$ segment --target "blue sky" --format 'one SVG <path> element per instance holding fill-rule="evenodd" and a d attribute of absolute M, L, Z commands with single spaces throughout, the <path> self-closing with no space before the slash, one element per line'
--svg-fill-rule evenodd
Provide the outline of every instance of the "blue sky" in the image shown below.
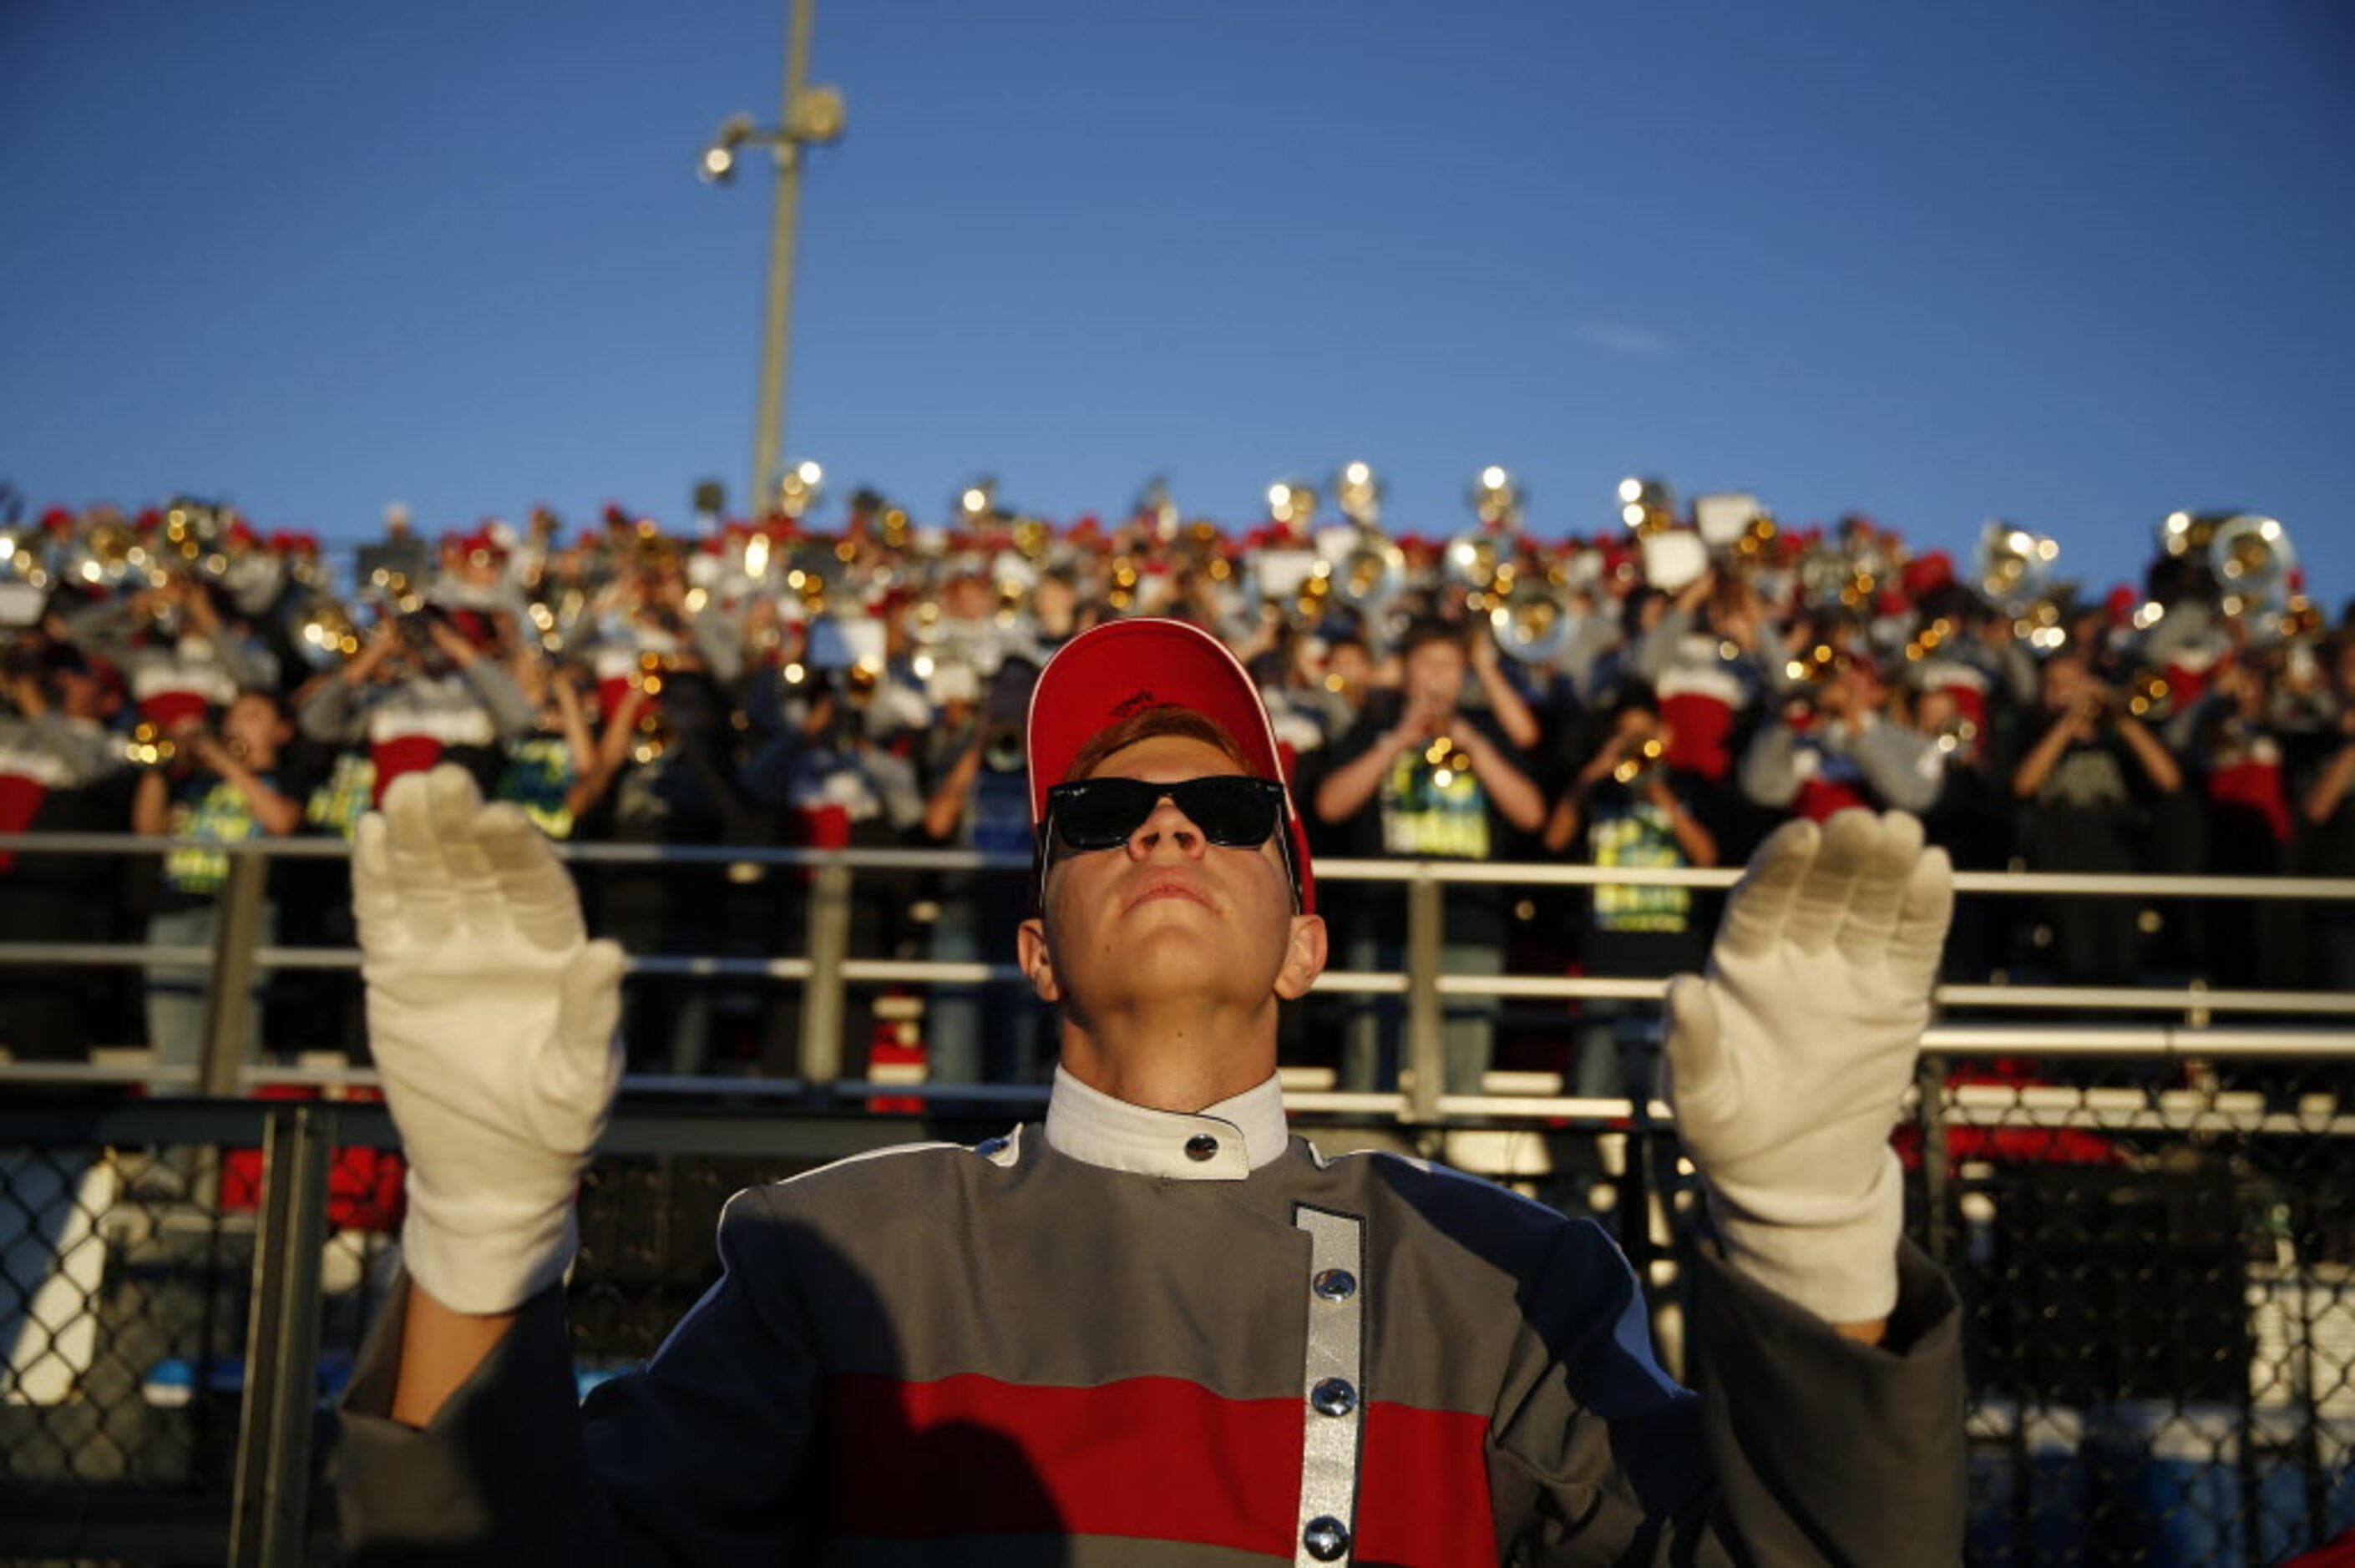
<path fill-rule="evenodd" d="M 847 95 L 849 136 L 815 154 L 806 181 L 789 450 L 936 516 L 963 482 L 994 471 L 1006 502 L 1058 518 L 1122 508 L 1158 471 L 1188 511 L 1246 524 L 1270 480 L 1372 461 L 1396 527 L 1455 532 L 1473 472 L 1498 461 L 1522 477 L 1540 532 L 1603 528 L 1623 473 L 1660 473 L 1680 491 L 1751 488 L 1791 523 L 1860 509 L 1927 545 L 1965 549 L 1989 515 L 2052 532 L 2092 591 L 2137 574 L 2171 507 L 2255 507 L 2288 523 L 2320 595 L 2354 594 L 2355 20 L 2327 3 L 1611 5 L 1598 3 L 1039 5 L 820 0 L 814 73 Z M 437 528 L 549 503 L 581 518 L 609 498 L 682 521 L 697 478 L 747 482 L 770 191 L 764 169 L 721 191 L 694 178 L 696 154 L 728 111 L 775 112 L 785 2 L 0 0 L 0 472 L 35 503 L 230 497 L 261 524 L 365 535 L 395 497 Z"/>

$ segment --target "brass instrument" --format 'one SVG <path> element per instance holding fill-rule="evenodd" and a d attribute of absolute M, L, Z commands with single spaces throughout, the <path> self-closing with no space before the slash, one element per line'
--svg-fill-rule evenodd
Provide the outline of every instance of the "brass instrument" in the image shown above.
<path fill-rule="evenodd" d="M 105 518 L 91 525 L 67 548 L 61 576 L 83 588 L 114 589 L 137 577 L 144 586 L 154 586 L 161 578 L 136 528 L 118 518 Z"/>
<path fill-rule="evenodd" d="M 1026 765 L 1026 746 L 1022 726 L 1010 720 L 999 720 L 991 723 L 985 733 L 983 758 L 983 766 L 993 773 L 1010 774 L 1020 772 Z"/>
<path fill-rule="evenodd" d="M 1487 611 L 1492 632 L 1499 650 L 1522 663 L 1543 667 L 1554 663 L 1567 649 L 1578 621 L 1564 604 L 1562 589 L 1542 575 L 1511 577 L 1508 588 Z"/>
<path fill-rule="evenodd" d="M 0 586 L 18 585 L 37 592 L 45 592 L 52 586 L 53 578 L 47 563 L 42 535 L 37 528 L 19 531 L 0 533 Z"/>
<path fill-rule="evenodd" d="M 1442 734 L 1433 737 L 1424 749 L 1423 760 L 1434 769 L 1433 784 L 1442 790 L 1450 787 L 1456 778 L 1470 772 L 1471 759 L 1449 735 Z"/>
<path fill-rule="evenodd" d="M 1327 568 L 1315 574 L 1327 580 L 1329 596 L 1356 613 L 1369 631 L 1398 605 L 1409 588 L 1407 565 L 1402 549 L 1384 535 L 1362 532 L 1337 561 L 1319 561 L 1318 566 Z"/>
<path fill-rule="evenodd" d="M 1508 531 L 1518 529 L 1521 522 L 1522 499 L 1508 472 L 1500 466 L 1491 465 L 1481 471 L 1473 487 L 1472 503 L 1476 514 L 1483 524 L 1495 529 Z"/>
<path fill-rule="evenodd" d="M 2012 618 L 2015 635 L 2041 652 L 2056 649 L 2066 640 L 2061 608 L 2052 591 L 2052 570 L 2061 548 L 2056 540 L 1998 519 L 1986 524 L 1974 555 L 1973 575 L 1981 595 Z"/>
<path fill-rule="evenodd" d="M 823 492 L 823 468 L 815 461 L 804 460 L 788 467 L 777 481 L 776 514 L 796 521 L 815 505 Z"/>
<path fill-rule="evenodd" d="M 1979 733 L 1977 725 L 1967 716 L 1957 714 L 1942 724 L 1933 738 L 1936 749 L 1943 754 L 1950 756 L 1959 753 L 1967 753 L 1976 744 Z"/>
<path fill-rule="evenodd" d="M 1620 482 L 1617 490 L 1622 524 L 1640 538 L 1669 529 L 1675 520 L 1673 498 L 1668 483 L 1660 479 L 1631 476 Z"/>
<path fill-rule="evenodd" d="M 362 641 L 348 609 L 339 599 L 321 589 L 310 588 L 291 600 L 284 618 L 288 639 L 299 657 L 314 671 L 333 670 L 358 651 Z"/>
<path fill-rule="evenodd" d="M 1306 485 L 1295 481 L 1281 481 L 1269 487 L 1267 497 L 1272 520 L 1298 531 L 1305 531 L 1314 521 L 1318 506 L 1318 499 L 1315 491 Z"/>
<path fill-rule="evenodd" d="M 1379 527 L 1380 487 L 1369 465 L 1360 460 L 1345 463 L 1335 482 L 1336 503 L 1346 518 L 1361 529 L 1372 530 Z M 1309 515 L 1314 515 L 1313 495 L 1307 503 Z M 1280 515 L 1279 521 L 1291 520 Z"/>
<path fill-rule="evenodd" d="M 1476 613 L 1485 612 L 1500 595 L 1499 575 L 1504 575 L 1502 587 L 1509 588 L 1513 572 L 1503 543 L 1496 533 L 1484 527 L 1465 532 L 1450 540 L 1443 554 L 1444 576 L 1451 588 L 1462 590 L 1466 608 Z"/>
<path fill-rule="evenodd" d="M 2239 513 L 2216 523 L 2209 540 L 2208 559 L 2220 596 L 2220 609 L 2228 616 L 2245 615 L 2271 620 L 2288 609 L 2290 575 L 2297 561 L 2286 528 L 2275 518 Z"/>
<path fill-rule="evenodd" d="M 1662 764 L 1666 750 L 1665 744 L 1657 735 L 1646 738 L 1636 753 L 1622 758 L 1614 768 L 1612 777 L 1618 785 L 1633 789 L 1648 780 L 1649 776 Z"/>
<path fill-rule="evenodd" d="M 124 744 L 124 755 L 132 766 L 144 769 L 155 769 L 170 766 L 176 761 L 179 748 L 175 737 L 152 720 L 140 720 Z"/>

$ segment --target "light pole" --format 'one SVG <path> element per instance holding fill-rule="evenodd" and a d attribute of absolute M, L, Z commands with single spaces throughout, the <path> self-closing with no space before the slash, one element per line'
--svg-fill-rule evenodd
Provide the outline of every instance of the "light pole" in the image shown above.
<path fill-rule="evenodd" d="M 700 173 L 707 181 L 724 185 L 732 179 L 739 148 L 750 145 L 770 148 L 778 175 L 771 238 L 760 390 L 751 491 L 755 516 L 765 516 L 773 503 L 782 447 L 791 334 L 791 310 L 803 145 L 831 143 L 841 136 L 847 118 L 840 91 L 829 86 L 808 87 L 805 82 L 815 0 L 793 0 L 778 126 L 759 128 L 749 115 L 730 115 L 701 157 Z"/>

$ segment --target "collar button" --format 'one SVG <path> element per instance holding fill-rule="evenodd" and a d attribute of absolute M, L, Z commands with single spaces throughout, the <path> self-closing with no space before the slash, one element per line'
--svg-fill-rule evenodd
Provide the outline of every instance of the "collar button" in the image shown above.
<path fill-rule="evenodd" d="M 1188 1159 L 1196 1162 L 1207 1162 L 1216 1156 L 1220 1149 L 1220 1143 L 1217 1138 L 1208 1134 L 1198 1134 L 1188 1138 L 1184 1146 L 1184 1152 Z"/>

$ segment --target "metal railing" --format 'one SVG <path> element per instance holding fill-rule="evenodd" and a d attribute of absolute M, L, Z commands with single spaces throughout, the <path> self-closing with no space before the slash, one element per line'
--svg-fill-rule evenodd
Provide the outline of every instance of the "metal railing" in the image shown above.
<path fill-rule="evenodd" d="M 816 1102 L 863 1096 L 877 1086 L 843 1078 L 845 998 L 850 987 L 972 985 L 1021 981 L 1014 964 L 861 957 L 851 952 L 855 880 L 858 873 L 1028 872 L 1026 856 L 964 851 L 847 850 L 601 843 L 558 846 L 573 864 L 713 866 L 805 872 L 804 952 L 774 957 L 632 954 L 628 976 L 787 981 L 801 989 L 796 1092 Z M 1450 998 L 1658 1000 L 1665 980 L 1444 973 L 1445 891 L 1452 886 L 1677 885 L 1715 890 L 1732 886 L 1737 873 L 1536 863 L 1327 860 L 1316 867 L 1322 884 L 1400 884 L 1407 898 L 1402 973 L 1329 969 L 1316 982 L 1316 994 L 1404 997 L 1403 1065 L 1396 1100 L 1351 1096 L 1350 1110 L 1394 1109 L 1405 1120 L 1429 1124 L 1474 1110 L 1442 1106 L 1445 1094 L 1443 1015 Z M 2222 1028 L 2217 1015 L 2355 1019 L 2355 992 L 2214 990 L 2200 984 L 2169 987 L 1945 984 L 1934 996 L 1939 1009 L 2049 1014 L 2092 1011 L 2180 1014 L 2182 1022 L 2062 1027 L 1949 1022 L 1933 1025 L 1924 1049 L 1959 1056 L 2103 1053 L 2187 1056 L 2355 1053 L 2355 1027 Z M 342 841 L 289 837 L 225 844 L 131 834 L 0 834 L 0 852 L 28 850 L 68 855 L 159 855 L 196 846 L 226 854 L 229 868 L 211 948 L 80 943 L 0 943 L 0 965 L 209 965 L 202 1063 L 194 1073 L 160 1074 L 157 1080 L 219 1096 L 283 1077 L 241 1059 L 255 977 L 265 970 L 356 970 L 358 950 L 258 943 L 268 863 L 277 859 L 345 858 Z M 1955 881 L 1963 895 L 2355 903 L 2355 880 L 1962 872 Z M 54 1069 L 0 1063 L 0 1081 L 58 1078 Z"/>

